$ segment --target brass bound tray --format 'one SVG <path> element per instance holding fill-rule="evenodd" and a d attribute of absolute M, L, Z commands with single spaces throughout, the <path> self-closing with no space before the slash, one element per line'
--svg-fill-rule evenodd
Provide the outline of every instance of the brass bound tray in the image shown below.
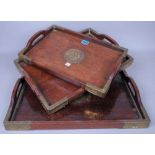
<path fill-rule="evenodd" d="M 68 104 L 66 108 L 60 110 L 59 112 L 49 115 L 46 112 L 42 107 L 38 99 L 26 82 L 23 78 L 19 79 L 16 84 L 14 88 L 11 100 L 11 103 L 4 121 L 5 128 L 8 130 L 28 130 L 51 129 L 67 129 L 104 128 L 144 128 L 149 126 L 150 120 L 142 104 L 139 93 L 138 89 L 135 83 L 131 78 L 127 76 L 126 72 L 122 71 L 115 77 L 112 83 L 109 91 L 104 99 L 98 97 L 90 94 L 86 92 L 78 99 Z"/>
<path fill-rule="evenodd" d="M 44 108 L 48 113 L 52 113 L 56 112 L 67 105 L 70 101 L 75 99 L 79 97 L 80 95 L 84 93 L 84 89 L 76 86 L 72 84 L 60 79 L 53 75 L 49 74 L 42 69 L 33 66 L 25 63 L 24 62 L 17 59 L 16 61 L 15 59 L 15 63 L 18 69 L 22 74 L 27 82 L 38 98 L 42 104 Z M 104 34 L 99 34 L 92 29 L 89 28 L 80 32 L 92 38 L 95 38 L 104 41 L 106 38 L 110 44 L 119 45 L 115 40 Z M 131 56 L 127 55 L 124 59 L 122 65 L 120 69 L 124 69 L 128 67 L 133 62 L 133 58 Z"/>
<path fill-rule="evenodd" d="M 80 95 L 84 93 L 84 89 L 76 86 L 72 84 L 62 80 L 48 73 L 41 69 L 25 63 L 17 59 L 16 61 L 15 59 L 15 63 L 17 67 L 23 75 L 25 79 L 29 85 L 40 101 L 43 107 L 47 112 L 48 113 L 52 114 L 52 113 L 56 112 L 62 108 L 64 108 L 70 101 L 75 99 L 79 97 Z"/>
<path fill-rule="evenodd" d="M 27 48 L 25 49 L 19 54 L 20 58 L 26 62 L 47 70 L 50 73 L 58 77 L 75 85 L 79 86 L 83 88 L 87 91 L 97 96 L 104 97 L 108 90 L 110 86 L 112 80 L 120 68 L 127 53 L 127 49 L 114 44 L 110 44 L 105 41 L 100 41 L 99 39 L 93 38 L 83 34 L 76 32 L 57 26 L 53 26 L 47 30 L 40 31 L 33 36 L 28 43 Z"/>

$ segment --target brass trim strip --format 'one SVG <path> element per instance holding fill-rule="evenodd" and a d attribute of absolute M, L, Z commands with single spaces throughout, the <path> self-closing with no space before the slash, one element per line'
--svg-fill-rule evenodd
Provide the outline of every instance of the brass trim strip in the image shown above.
<path fill-rule="evenodd" d="M 24 130 L 31 130 L 31 126 L 32 122 L 30 121 L 17 121 L 19 122 L 15 121 L 5 121 L 4 124 L 6 130 L 15 130 L 19 131 Z"/>
<path fill-rule="evenodd" d="M 92 84 L 88 83 L 85 85 L 85 90 L 86 90 L 91 93 L 95 95 L 103 98 L 105 96 L 109 89 L 111 82 L 111 80 L 108 80 L 104 87 L 105 88 L 100 89 L 102 88 L 99 88 Z"/>
<path fill-rule="evenodd" d="M 141 120 L 130 121 L 132 122 L 128 121 L 125 121 L 124 124 L 123 128 L 125 129 L 130 128 L 147 128 L 149 126 L 150 122 L 151 121 L 147 120 L 139 119 Z"/>
<path fill-rule="evenodd" d="M 124 70 L 130 66 L 132 65 L 130 64 L 132 64 L 134 60 L 132 56 L 128 55 L 125 57 L 128 57 L 128 60 L 125 60 L 122 64 L 120 70 Z"/>

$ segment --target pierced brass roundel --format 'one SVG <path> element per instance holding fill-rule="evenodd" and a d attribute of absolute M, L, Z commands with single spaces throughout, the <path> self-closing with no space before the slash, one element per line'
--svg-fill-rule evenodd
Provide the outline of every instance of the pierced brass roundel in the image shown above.
<path fill-rule="evenodd" d="M 70 64 L 75 64 L 79 63 L 83 60 L 85 56 L 84 52 L 78 49 L 71 49 L 67 50 L 64 56 L 64 58 L 66 61 L 67 62 L 72 63 Z"/>

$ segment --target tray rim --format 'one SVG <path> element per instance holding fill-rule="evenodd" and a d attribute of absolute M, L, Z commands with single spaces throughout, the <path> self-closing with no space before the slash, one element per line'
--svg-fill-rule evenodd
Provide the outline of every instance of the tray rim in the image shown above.
<path fill-rule="evenodd" d="M 135 104 L 139 105 L 139 107 L 141 111 L 144 118 L 134 119 L 127 120 L 123 119 L 117 120 L 91 120 L 79 121 L 81 120 L 75 121 L 10 121 L 9 118 L 11 117 L 11 113 L 13 110 L 13 106 L 17 103 L 14 103 L 14 100 L 16 96 L 20 82 L 24 78 L 20 78 L 16 83 L 12 93 L 11 102 L 4 120 L 4 123 L 3 121 L 6 130 L 32 130 L 47 129 L 45 130 L 54 129 L 86 129 L 113 128 L 146 128 L 148 127 L 150 123 L 150 119 L 141 101 L 141 100 L 137 86 L 136 88 L 136 94 L 137 94 L 139 99 L 135 99 L 137 103 Z M 128 78 L 130 78 L 125 71 L 122 71 L 123 75 Z"/>
<path fill-rule="evenodd" d="M 127 49 L 123 47 L 113 44 L 109 44 L 98 39 L 91 38 L 85 35 L 80 33 L 81 32 L 77 32 L 58 26 L 54 25 L 52 26 L 46 30 L 42 30 L 33 35 L 29 41 L 28 40 L 27 48 L 25 48 L 17 55 L 19 55 L 19 59 L 25 61 L 25 63 L 27 63 L 35 65 L 41 68 L 46 70 L 50 73 L 60 78 L 78 86 L 80 85 L 80 86 L 84 87 L 85 90 L 97 96 L 101 97 L 105 97 L 105 96 L 108 91 L 113 78 L 116 74 L 117 71 L 121 68 L 121 64 L 119 64 L 119 60 L 124 58 L 127 54 Z M 66 33 L 73 34 L 77 36 L 83 37 L 88 40 L 91 41 L 96 42 L 94 43 L 100 44 L 119 51 L 123 52 L 123 54 L 115 64 L 117 64 L 113 69 L 112 73 L 110 75 L 109 79 L 107 79 L 107 81 L 104 85 L 103 87 L 98 87 L 94 84 L 89 83 L 77 80 L 75 77 L 73 78 L 65 75 L 61 73 L 59 73 L 55 70 L 49 70 L 49 69 L 44 67 L 37 63 L 34 63 L 32 59 L 24 54 L 28 52 L 31 48 L 32 48 L 37 44 L 35 44 L 31 47 L 32 44 L 35 39 L 42 35 L 44 36 L 36 43 L 38 43 L 51 32 L 55 30 L 57 30 L 62 31 Z"/>

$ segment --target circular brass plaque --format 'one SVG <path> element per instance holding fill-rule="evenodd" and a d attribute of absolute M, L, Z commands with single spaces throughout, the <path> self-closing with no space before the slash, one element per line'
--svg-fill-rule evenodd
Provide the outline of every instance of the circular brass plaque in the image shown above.
<path fill-rule="evenodd" d="M 66 61 L 67 62 L 68 62 L 72 64 L 80 63 L 84 58 L 85 57 L 84 52 L 78 49 L 70 49 L 68 50 L 67 50 L 64 56 L 64 58 Z"/>

